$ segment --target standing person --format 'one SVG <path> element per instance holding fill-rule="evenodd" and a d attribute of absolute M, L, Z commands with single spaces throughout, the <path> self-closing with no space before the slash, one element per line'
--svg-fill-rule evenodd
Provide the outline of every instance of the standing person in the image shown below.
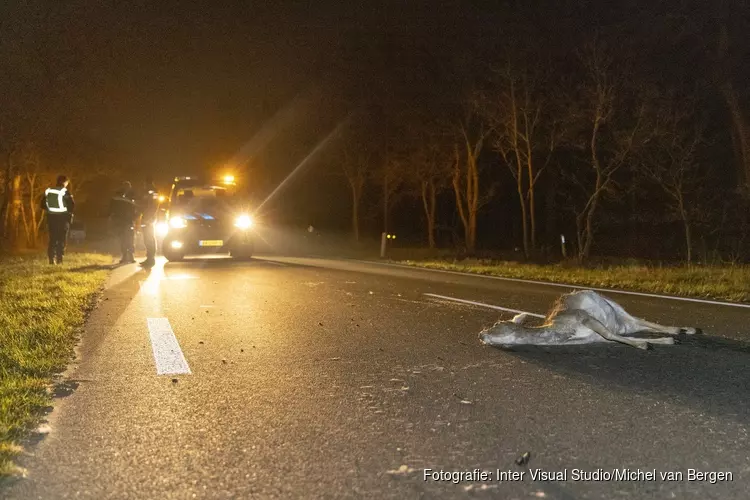
<path fill-rule="evenodd" d="M 48 254 L 50 264 L 62 264 L 68 232 L 73 218 L 74 206 L 74 200 L 67 188 L 69 183 L 68 178 L 64 175 L 58 175 L 55 187 L 51 187 L 46 189 L 41 201 L 41 208 L 46 212 L 47 216 L 49 237 Z"/>
<path fill-rule="evenodd" d="M 118 238 L 122 255 L 120 262 L 122 264 L 134 263 L 135 237 L 134 229 L 136 217 L 136 204 L 134 199 L 130 182 L 124 181 L 110 202 L 110 206 L 109 215 L 113 229 Z"/>
<path fill-rule="evenodd" d="M 154 185 L 152 177 L 147 177 L 144 185 L 143 192 L 140 198 L 139 209 L 141 216 L 141 228 L 147 255 L 146 259 L 139 264 L 146 269 L 155 266 L 156 244 L 156 240 L 155 227 L 159 203 L 158 200 L 159 195 Z"/>

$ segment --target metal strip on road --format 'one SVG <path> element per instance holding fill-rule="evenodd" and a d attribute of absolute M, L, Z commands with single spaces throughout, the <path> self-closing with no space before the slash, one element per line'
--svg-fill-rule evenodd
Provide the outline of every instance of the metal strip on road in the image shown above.
<path fill-rule="evenodd" d="M 421 267 L 387 262 L 372 261 L 357 259 L 348 259 L 354 262 L 387 266 L 398 268 L 458 275 L 466 277 L 472 277 L 505 281 L 534 284 L 555 287 L 567 288 L 577 290 L 591 290 L 599 292 L 615 293 L 620 294 L 664 299 L 715 305 L 727 306 L 741 308 L 750 308 L 750 304 L 721 301 L 650 293 L 623 290 L 607 288 L 589 287 L 578 285 L 567 284 L 498 276 L 486 275 L 474 273 Z"/>
<path fill-rule="evenodd" d="M 484 303 L 462 299 L 430 293 L 424 293 L 423 295 L 434 298 L 465 304 L 483 307 L 492 309 L 519 314 L 526 314 L 535 317 L 545 319 L 544 315 L 529 312 L 525 311 L 502 307 Z"/>
<path fill-rule="evenodd" d="M 192 374 L 189 367 L 170 324 L 167 318 L 162 317 L 160 318 L 147 318 L 147 321 L 151 343 L 157 371 L 157 375 Z"/>

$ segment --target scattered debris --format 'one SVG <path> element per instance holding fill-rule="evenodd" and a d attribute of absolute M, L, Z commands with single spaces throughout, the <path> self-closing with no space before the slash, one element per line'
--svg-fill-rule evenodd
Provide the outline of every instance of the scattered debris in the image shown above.
<path fill-rule="evenodd" d="M 472 405 L 473 403 L 472 401 L 466 400 L 461 400 L 460 403 L 463 404 L 468 405 Z"/>
<path fill-rule="evenodd" d="M 225 359 L 223 359 L 221 360 L 223 364 L 226 364 L 227 362 L 227 360 Z"/>
<path fill-rule="evenodd" d="M 173 384 L 174 384 L 178 383 L 178 379 L 176 378 L 172 378 L 171 380 Z"/>
<path fill-rule="evenodd" d="M 533 492 L 532 495 L 538 498 L 544 498 L 546 497 L 546 493 L 544 491 L 538 490 L 540 491 Z"/>
<path fill-rule="evenodd" d="M 240 350 L 241 353 L 244 353 L 244 349 L 242 347 Z"/>
<path fill-rule="evenodd" d="M 499 486 L 495 485 L 482 484 L 480 485 L 472 484 L 464 487 L 464 491 L 470 491 L 474 490 L 483 491 L 490 489 L 494 489 L 498 487 Z"/>
<path fill-rule="evenodd" d="M 200 345 L 204 344 L 204 341 L 200 340 L 202 341 L 199 341 L 199 344 L 202 344 Z"/>
<path fill-rule="evenodd" d="M 406 475 L 410 474 L 416 470 L 406 465 L 401 465 L 398 469 L 394 470 L 390 470 L 386 471 L 387 474 L 394 475 Z"/>
<path fill-rule="evenodd" d="M 374 292 L 372 291 L 367 292 L 370 294 L 368 295 L 374 295 Z"/>
<path fill-rule="evenodd" d="M 329 360 L 333 361 L 337 361 L 341 359 L 340 357 L 331 357 L 333 358 L 329 358 Z"/>
<path fill-rule="evenodd" d="M 516 459 L 515 463 L 520 466 L 524 466 L 528 464 L 530 460 L 531 456 L 530 452 L 526 452 Z"/>
<path fill-rule="evenodd" d="M 319 322 L 319 324 L 318 322 L 319 326 L 323 326 L 323 322 Z"/>

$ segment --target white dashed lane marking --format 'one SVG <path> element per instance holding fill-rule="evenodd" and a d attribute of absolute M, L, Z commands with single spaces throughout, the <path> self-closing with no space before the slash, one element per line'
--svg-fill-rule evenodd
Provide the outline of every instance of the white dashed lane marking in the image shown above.
<path fill-rule="evenodd" d="M 170 324 L 167 318 L 162 317 L 160 318 L 147 318 L 147 321 L 152 348 L 157 371 L 157 375 L 192 374 Z"/>
<path fill-rule="evenodd" d="M 470 305 L 482 307 L 519 314 L 524 313 L 530 316 L 545 319 L 544 315 L 529 312 L 525 311 L 498 306 L 484 303 L 435 294 L 428 293 L 424 293 L 425 296 Z"/>

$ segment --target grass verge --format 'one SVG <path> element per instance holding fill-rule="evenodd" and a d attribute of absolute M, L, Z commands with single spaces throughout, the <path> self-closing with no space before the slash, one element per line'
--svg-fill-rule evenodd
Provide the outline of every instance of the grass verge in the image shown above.
<path fill-rule="evenodd" d="M 587 287 L 608 288 L 707 299 L 741 302 L 750 302 L 750 266 L 717 267 L 653 267 L 636 265 L 630 266 L 626 265 L 591 268 L 573 267 L 562 265 L 541 265 L 504 262 L 470 260 L 455 262 L 443 260 L 404 260 L 399 263 L 426 268 L 456 271 L 486 275 L 535 280 Z"/>
<path fill-rule="evenodd" d="M 49 388 L 54 375 L 64 370 L 74 354 L 74 347 L 87 313 L 93 305 L 94 298 L 103 285 L 109 271 L 104 267 L 112 263 L 111 257 L 97 254 L 70 254 L 62 266 L 49 266 L 46 256 L 0 257 L 0 477 L 18 472 L 12 461 L 21 448 L 16 444 L 31 428 L 51 401 Z"/>

